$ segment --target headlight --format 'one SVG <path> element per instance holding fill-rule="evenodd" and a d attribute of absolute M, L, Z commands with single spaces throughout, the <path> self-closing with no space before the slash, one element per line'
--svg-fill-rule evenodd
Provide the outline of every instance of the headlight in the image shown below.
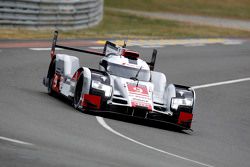
<path fill-rule="evenodd" d="M 98 81 L 92 80 L 92 88 L 93 88 L 104 91 L 105 93 L 105 97 L 110 97 L 112 93 L 112 87 L 108 85 L 105 85 Z"/>
<path fill-rule="evenodd" d="M 171 108 L 177 110 L 180 105 L 183 106 L 190 106 L 190 108 L 193 104 L 193 99 L 191 98 L 182 98 L 184 99 L 178 98 L 172 98 L 171 103 Z"/>

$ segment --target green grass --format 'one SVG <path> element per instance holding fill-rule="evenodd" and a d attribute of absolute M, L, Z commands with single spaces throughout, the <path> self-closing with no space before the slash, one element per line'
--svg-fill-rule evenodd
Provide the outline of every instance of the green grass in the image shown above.
<path fill-rule="evenodd" d="M 178 38 L 189 38 L 224 37 L 250 37 L 250 32 L 246 31 L 227 29 L 211 27 L 207 26 L 200 26 L 192 24 L 170 21 L 154 19 L 139 17 L 133 15 L 105 10 L 103 21 L 99 25 L 92 28 L 86 29 L 75 30 L 65 31 L 60 31 L 60 38 L 119 38 Z M 16 29 L 7 29 L 1 28 L 0 38 L 3 39 L 50 39 L 54 30 L 38 31 L 34 30 Z"/>
<path fill-rule="evenodd" d="M 193 14 L 210 16 L 223 17 L 241 19 L 250 19 L 250 0 L 105 0 L 105 6 L 108 7 L 120 8 L 127 9 L 147 11 L 166 12 L 171 12 L 187 14 Z"/>
<path fill-rule="evenodd" d="M 118 34 L 125 36 L 129 35 L 133 37 L 139 36 L 156 37 L 172 38 L 195 37 L 222 37 L 220 36 L 229 37 L 234 37 L 239 36 L 243 37 L 248 34 L 249 37 L 250 32 L 241 31 L 228 29 L 218 28 L 207 26 L 200 26 L 192 24 L 184 23 L 173 21 L 169 21 L 157 19 L 151 19 L 145 18 L 123 13 L 117 13 L 110 11 L 106 10 L 104 20 L 100 25 L 91 31 L 95 31 L 101 35 L 104 34 L 110 34 L 110 36 L 115 36 Z"/>

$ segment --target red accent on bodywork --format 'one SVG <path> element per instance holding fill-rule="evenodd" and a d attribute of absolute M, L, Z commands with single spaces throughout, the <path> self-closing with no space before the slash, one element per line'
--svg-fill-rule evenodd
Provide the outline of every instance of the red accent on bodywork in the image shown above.
<path fill-rule="evenodd" d="M 99 96 L 87 94 L 84 94 L 83 97 L 84 100 L 82 102 L 82 106 L 85 107 L 91 108 L 94 109 L 100 109 L 101 101 L 101 97 Z"/>
<path fill-rule="evenodd" d="M 74 74 L 72 78 L 72 80 L 77 81 L 79 79 L 80 75 L 83 70 L 82 68 L 79 68 Z"/>
<path fill-rule="evenodd" d="M 136 52 L 129 50 L 124 49 L 122 52 L 122 56 L 126 57 L 131 58 L 137 59 L 139 57 L 139 53 L 137 52 Z"/>
<path fill-rule="evenodd" d="M 60 89 L 59 91 L 60 85 L 60 81 L 62 77 L 58 74 L 54 74 L 53 80 L 52 83 L 52 88 L 54 91 L 59 93 Z"/>
<path fill-rule="evenodd" d="M 181 124 L 188 125 L 190 127 L 191 127 L 192 117 L 193 119 L 193 114 L 192 113 L 180 112 L 180 114 L 178 120 L 178 124 L 183 125 Z"/>
<path fill-rule="evenodd" d="M 72 78 L 72 80 L 73 80 L 77 81 L 79 78 L 82 71 L 83 70 L 79 70 L 76 72 L 75 73 Z"/>

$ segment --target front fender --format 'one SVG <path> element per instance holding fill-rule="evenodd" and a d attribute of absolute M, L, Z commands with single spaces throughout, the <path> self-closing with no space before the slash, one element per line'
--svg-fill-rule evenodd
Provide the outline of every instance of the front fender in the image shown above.
<path fill-rule="evenodd" d="M 82 67 L 78 69 L 74 74 L 71 80 L 72 84 L 73 82 L 74 87 L 72 88 L 72 92 L 75 93 L 76 85 L 79 79 L 80 79 L 80 75 L 84 76 L 83 77 L 82 93 L 81 93 L 82 95 L 87 94 L 89 94 L 91 85 L 91 72 L 89 68 L 85 67 Z"/>
<path fill-rule="evenodd" d="M 164 99 L 165 99 L 167 107 L 168 107 L 168 110 L 172 110 L 171 107 L 171 102 L 172 98 L 181 98 L 179 99 L 191 98 L 193 99 L 193 103 L 191 107 L 191 111 L 192 113 L 195 105 L 195 103 L 196 97 L 195 92 L 192 88 L 185 86 L 172 84 L 168 84 L 170 85 L 166 88 L 165 95 Z"/>

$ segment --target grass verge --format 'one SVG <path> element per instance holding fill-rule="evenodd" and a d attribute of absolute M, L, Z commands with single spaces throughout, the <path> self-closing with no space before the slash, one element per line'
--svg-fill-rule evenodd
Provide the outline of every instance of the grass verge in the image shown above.
<path fill-rule="evenodd" d="M 220 17 L 240 19 L 245 19 L 250 20 L 250 0 L 105 0 L 105 6 L 110 7 L 127 9 L 136 10 L 162 12 L 170 12 L 186 14 L 191 14 L 211 16 Z"/>
<path fill-rule="evenodd" d="M 128 38 L 192 38 L 196 38 L 219 37 L 250 37 L 250 32 L 248 31 L 236 30 L 206 26 L 200 26 L 192 24 L 184 23 L 179 22 L 145 18 L 123 13 L 106 10 L 105 11 L 103 21 L 99 25 L 92 28 L 86 29 L 75 30 L 65 31 L 60 31 L 60 38 Z M 0 39 L 47 39 L 52 37 L 53 30 L 37 30 L 15 29 L 7 29 L 1 28 Z"/>

